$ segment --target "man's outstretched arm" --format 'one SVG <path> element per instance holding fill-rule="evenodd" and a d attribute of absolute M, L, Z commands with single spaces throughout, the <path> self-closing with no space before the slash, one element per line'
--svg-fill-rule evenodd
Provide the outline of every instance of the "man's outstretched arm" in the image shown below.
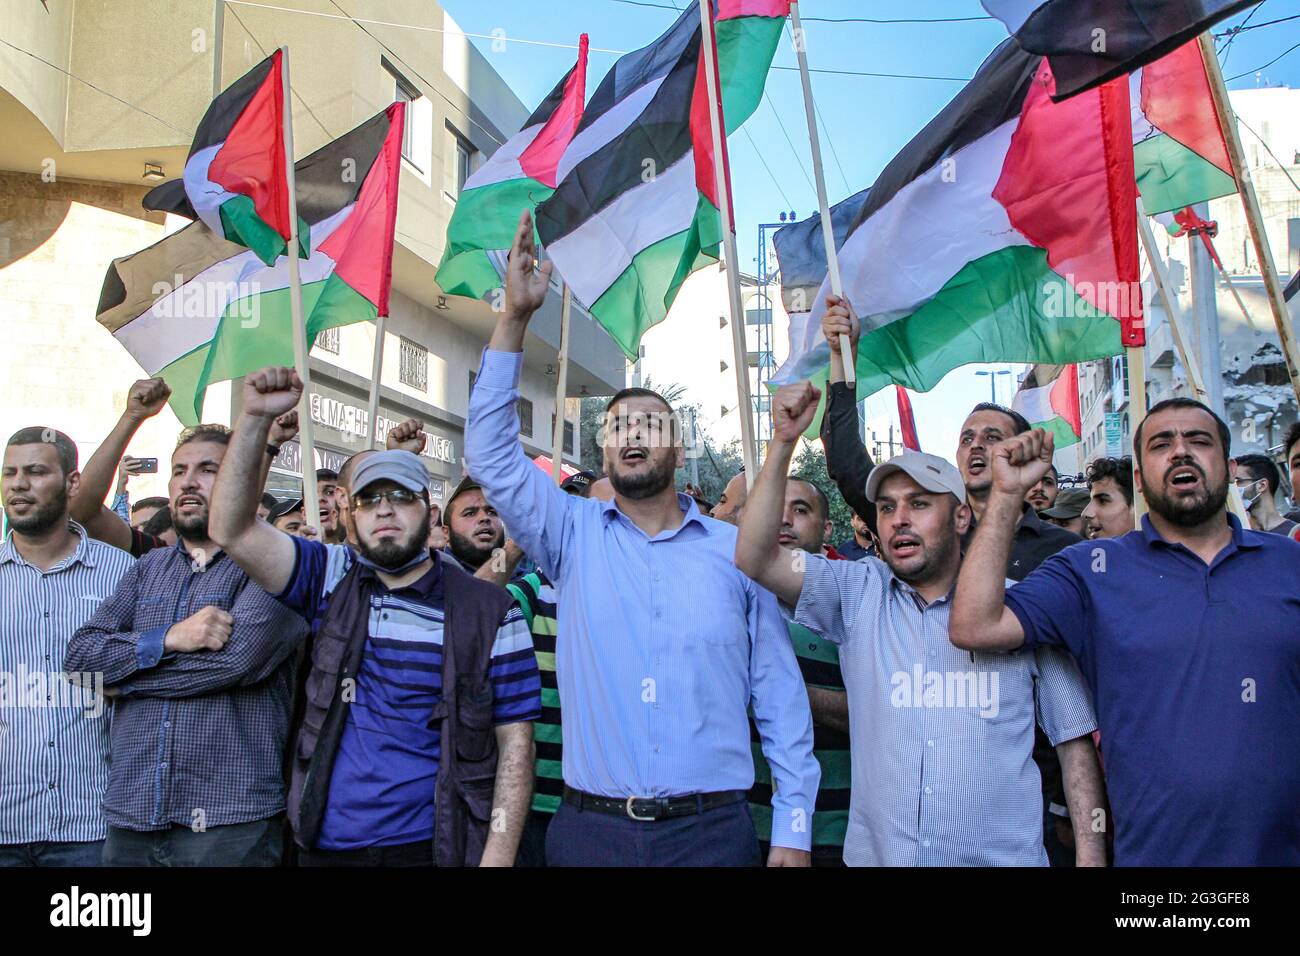
<path fill-rule="evenodd" d="M 1025 494 L 1051 467 L 1054 444 L 1052 435 L 1041 429 L 1034 429 L 997 444 L 993 454 L 993 484 L 985 514 L 977 526 L 974 539 L 963 560 L 954 597 L 949 628 L 950 641 L 957 647 L 973 651 L 1013 650 L 1025 642 L 1024 629 L 1015 614 L 1006 606 L 1005 576 L 1016 528 L 1021 516 Z"/>
<path fill-rule="evenodd" d="M 847 299 L 830 296 L 826 300 L 827 309 L 822 319 L 822 328 L 831 352 L 830 372 L 820 436 L 826 456 L 828 474 L 851 509 L 862 517 L 873 534 L 877 531 L 875 506 L 865 498 L 865 484 L 874 464 L 861 439 L 855 388 L 845 384 L 844 359 L 841 352 L 842 334 L 849 337 L 854 354 L 848 361 L 855 361 L 860 324 Z"/>
<path fill-rule="evenodd" d="M 103 504 L 128 446 L 142 423 L 159 412 L 171 394 L 171 390 L 161 378 L 137 380 L 130 388 L 126 407 L 113 429 L 82 468 L 80 489 L 70 502 L 70 517 L 83 526 L 91 537 L 128 552 L 132 545 L 132 530 L 129 523 Z"/>
<path fill-rule="evenodd" d="M 788 606 L 796 606 L 803 587 L 804 567 L 800 552 L 784 548 L 778 542 L 787 476 L 797 439 L 815 415 L 820 392 L 807 381 L 780 387 L 773 397 L 773 433 L 762 468 L 747 497 L 744 516 L 738 535 L 734 561 L 738 569 L 774 594 Z"/>
<path fill-rule="evenodd" d="M 255 517 L 261 494 L 264 460 L 269 432 L 276 418 L 290 411 L 297 405 L 303 390 L 302 381 L 293 369 L 269 366 L 245 377 L 242 410 L 213 488 L 209 530 L 210 535 L 260 588 L 272 595 L 283 593 L 294 571 L 295 553 L 291 537 Z"/>

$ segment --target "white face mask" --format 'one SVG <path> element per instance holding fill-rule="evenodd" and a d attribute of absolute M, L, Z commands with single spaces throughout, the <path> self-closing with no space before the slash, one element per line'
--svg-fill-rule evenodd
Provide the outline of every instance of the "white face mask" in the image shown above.
<path fill-rule="evenodd" d="M 1243 502 L 1245 509 L 1249 512 L 1262 497 L 1267 489 L 1267 484 L 1262 479 L 1256 482 L 1251 487 L 1256 489 L 1256 493 L 1250 497 L 1246 497 L 1243 492 Z M 1265 485 L 1264 489 L 1258 489 L 1261 482 Z"/>

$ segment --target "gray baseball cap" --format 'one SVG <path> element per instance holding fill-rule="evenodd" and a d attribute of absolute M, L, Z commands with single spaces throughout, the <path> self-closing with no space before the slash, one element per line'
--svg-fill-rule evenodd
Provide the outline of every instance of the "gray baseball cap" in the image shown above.
<path fill-rule="evenodd" d="M 966 489 L 960 473 L 954 465 L 941 457 L 916 451 L 906 451 L 873 468 L 866 483 L 865 492 L 868 501 L 876 502 L 880 486 L 890 475 L 900 472 L 905 473 L 924 489 L 931 492 L 953 494 L 961 504 L 966 502 Z"/>
<path fill-rule="evenodd" d="M 376 481 L 389 480 L 413 492 L 427 492 L 429 487 L 429 474 L 416 455 L 408 451 L 397 449 L 377 452 L 364 458 L 355 468 L 351 483 L 351 493 L 359 493 Z"/>
<path fill-rule="evenodd" d="M 1088 490 L 1083 488 L 1067 488 L 1061 490 L 1052 508 L 1044 510 L 1040 515 L 1060 520 L 1068 520 L 1080 517 L 1083 511 L 1088 505 L 1090 501 L 1090 494 Z"/>

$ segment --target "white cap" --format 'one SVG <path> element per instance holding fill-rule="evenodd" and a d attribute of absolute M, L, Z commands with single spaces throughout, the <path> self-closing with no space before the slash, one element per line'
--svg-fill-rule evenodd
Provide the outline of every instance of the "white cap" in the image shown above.
<path fill-rule="evenodd" d="M 942 457 L 915 451 L 907 451 L 873 468 L 866 483 L 865 494 L 869 501 L 875 504 L 881 483 L 891 475 L 900 472 L 905 473 L 924 489 L 929 492 L 953 494 L 960 503 L 966 503 L 966 491 L 963 479 L 955 466 Z"/>

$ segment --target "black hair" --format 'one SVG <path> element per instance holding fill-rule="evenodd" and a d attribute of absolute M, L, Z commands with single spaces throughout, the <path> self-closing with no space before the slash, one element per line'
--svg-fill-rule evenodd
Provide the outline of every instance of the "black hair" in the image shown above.
<path fill-rule="evenodd" d="M 1291 450 L 1296 443 L 1300 441 L 1300 421 L 1297 421 L 1288 428 L 1284 441 L 1284 456 L 1289 460 Z"/>
<path fill-rule="evenodd" d="M 39 444 L 51 445 L 55 449 L 62 473 L 65 477 L 78 469 L 78 453 L 76 445 L 69 436 L 55 429 L 41 426 L 28 426 L 12 434 L 5 447 L 20 445 Z"/>
<path fill-rule="evenodd" d="M 172 516 L 169 508 L 162 508 L 147 521 L 141 529 L 143 533 L 156 537 L 173 528 Z"/>
<path fill-rule="evenodd" d="M 1112 479 L 1120 488 L 1129 506 L 1133 505 L 1134 487 L 1133 460 L 1130 456 L 1119 458 L 1106 457 L 1097 459 L 1088 465 L 1086 475 L 1087 481 L 1090 489 L 1094 482 L 1107 478 Z"/>
<path fill-rule="evenodd" d="M 323 481 L 328 481 L 337 483 L 339 477 L 338 473 L 330 469 L 325 468 L 317 469 L 316 477 L 318 482 Z"/>
<path fill-rule="evenodd" d="M 1008 407 L 992 402 L 981 402 L 972 409 L 970 415 L 983 411 L 990 411 L 1002 414 L 1010 418 L 1014 426 L 1013 436 L 1029 431 L 1031 427 L 1028 421 L 1018 412 Z"/>
<path fill-rule="evenodd" d="M 1225 464 L 1230 458 L 1231 434 L 1228 426 L 1213 410 L 1203 403 L 1186 397 L 1174 397 L 1162 401 L 1153 406 L 1138 425 L 1133 437 L 1134 458 L 1139 467 L 1141 462 L 1141 437 L 1145 424 L 1156 413 L 1173 408 L 1190 408 L 1200 410 L 1213 417 L 1222 445 Z"/>
<path fill-rule="evenodd" d="M 1239 456 L 1235 459 L 1238 466 L 1250 469 L 1252 480 L 1266 479 L 1269 496 L 1275 495 L 1280 485 L 1280 473 L 1277 465 L 1266 455 L 1254 453 Z"/>
<path fill-rule="evenodd" d="M 821 520 L 825 521 L 830 519 L 830 505 L 829 500 L 825 492 L 817 482 L 810 478 L 798 475 L 792 475 L 788 480 L 801 482 L 811 487 L 814 491 L 821 510 Z"/>
<path fill-rule="evenodd" d="M 156 496 L 143 498 L 132 504 L 130 509 L 133 514 L 138 510 L 144 508 L 159 508 L 166 509 L 169 505 L 169 501 L 166 497 Z"/>

